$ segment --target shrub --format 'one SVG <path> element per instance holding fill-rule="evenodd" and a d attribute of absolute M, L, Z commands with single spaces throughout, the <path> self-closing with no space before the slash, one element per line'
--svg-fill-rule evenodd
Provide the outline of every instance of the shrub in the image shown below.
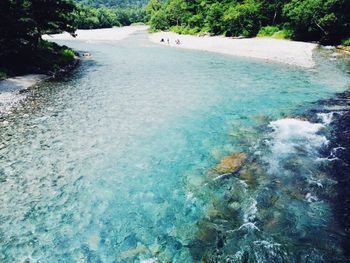
<path fill-rule="evenodd" d="M 75 53 L 71 49 L 64 47 L 60 50 L 58 57 L 57 55 L 57 57 L 55 62 L 59 65 L 64 66 L 70 63 L 74 60 Z"/>
<path fill-rule="evenodd" d="M 0 69 L 0 80 L 6 79 L 7 77 L 7 76 L 6 72 Z"/>
<path fill-rule="evenodd" d="M 259 37 L 270 37 L 272 36 L 279 31 L 280 31 L 279 27 L 275 26 L 264 26 L 266 27 L 262 27 L 259 31 L 257 35 Z"/>
<path fill-rule="evenodd" d="M 58 47 L 58 45 L 56 43 L 47 41 L 45 40 L 41 40 L 39 44 L 39 49 L 45 50 L 50 49 L 52 50 Z"/>
<path fill-rule="evenodd" d="M 288 28 L 284 28 L 282 29 L 277 26 L 265 26 L 260 29 L 258 35 L 256 36 L 261 37 L 270 37 L 278 39 L 292 39 L 294 34 L 292 30 Z"/>
<path fill-rule="evenodd" d="M 151 17 L 150 22 L 151 31 L 152 30 L 154 31 L 159 30 L 165 30 L 167 29 L 169 25 L 167 15 L 163 10 L 159 10 L 155 12 L 154 13 Z"/>
<path fill-rule="evenodd" d="M 192 28 L 188 27 L 178 26 L 172 26 L 171 28 L 170 26 L 170 31 L 180 34 L 182 34 L 195 35 L 199 33 L 200 29 L 197 27 Z"/>
<path fill-rule="evenodd" d="M 343 40 L 342 39 L 342 44 L 346 46 L 350 46 L 350 37 L 348 38 L 347 38 Z"/>
<path fill-rule="evenodd" d="M 171 28 L 170 26 L 170 31 L 180 34 L 183 32 L 183 28 L 180 26 L 172 26 Z"/>
<path fill-rule="evenodd" d="M 65 48 L 67 49 L 64 49 L 61 51 L 62 55 L 68 58 L 72 58 L 76 55 L 74 53 L 71 49 Z"/>
<path fill-rule="evenodd" d="M 281 39 L 292 39 L 294 35 L 294 32 L 292 30 L 288 29 L 283 29 L 279 31 L 274 33 L 272 36 L 272 38 Z"/>

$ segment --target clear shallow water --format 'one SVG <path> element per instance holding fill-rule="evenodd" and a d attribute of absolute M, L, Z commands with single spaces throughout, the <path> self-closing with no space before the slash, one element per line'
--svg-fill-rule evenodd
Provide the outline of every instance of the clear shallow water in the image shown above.
<path fill-rule="evenodd" d="M 332 65 L 323 64 L 318 69 L 302 70 L 281 65 L 208 53 L 172 49 L 148 43 L 146 33 L 141 32 L 128 39 L 118 42 L 65 42 L 68 46 L 93 53 L 92 59 L 84 61 L 79 69 L 63 81 L 46 83 L 33 91 L 27 103 L 8 118 L 9 124 L 1 127 L 0 192 L 0 260 L 6 262 L 169 262 L 200 262 L 201 258 L 214 262 L 319 262 L 342 257 L 341 234 L 333 215 L 329 195 L 335 182 L 321 171 L 329 160 L 321 160 L 318 152 L 327 142 L 327 127 L 300 120 L 288 121 L 288 117 L 306 105 L 328 97 L 347 88 L 349 84 L 348 77 Z M 241 173 L 227 179 L 213 182 L 207 174 L 225 155 L 244 151 L 249 157 Z"/>

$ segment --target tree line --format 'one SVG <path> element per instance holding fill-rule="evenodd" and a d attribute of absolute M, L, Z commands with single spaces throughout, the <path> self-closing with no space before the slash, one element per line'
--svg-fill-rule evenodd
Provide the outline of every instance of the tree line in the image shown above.
<path fill-rule="evenodd" d="M 145 6 L 148 2 L 148 0 L 76 0 L 76 2 L 81 4 L 97 8 L 99 7 L 116 8 L 122 8 L 137 7 L 141 7 Z"/>
<path fill-rule="evenodd" d="M 274 36 L 278 38 L 289 38 L 298 40 L 313 41 L 317 41 L 328 44 L 337 44 L 342 41 L 349 42 L 350 32 L 350 0 L 167 0 L 163 1 L 159 0 L 150 0 L 146 8 L 149 18 L 151 29 L 155 31 L 160 30 L 171 30 L 179 33 L 192 34 L 208 33 L 215 35 L 221 35 L 238 37 L 269 36 Z"/>
<path fill-rule="evenodd" d="M 144 8 L 138 7 L 117 8 L 113 7 L 114 8 L 98 7 L 98 8 L 80 4 L 77 6 L 75 22 L 75 26 L 80 29 L 106 28 L 116 26 L 126 26 L 135 23 L 141 22 L 146 23 L 146 12 Z"/>

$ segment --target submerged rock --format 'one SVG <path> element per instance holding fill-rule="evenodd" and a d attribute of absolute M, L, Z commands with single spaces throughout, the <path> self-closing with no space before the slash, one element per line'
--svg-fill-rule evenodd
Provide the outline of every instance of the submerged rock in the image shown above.
<path fill-rule="evenodd" d="M 246 154 L 244 153 L 238 153 L 236 154 L 232 154 L 234 155 L 224 157 L 221 161 L 213 170 L 215 172 L 219 174 L 231 174 L 236 172 L 240 170 L 244 164 L 247 158 Z"/>
<path fill-rule="evenodd" d="M 251 171 L 247 170 L 242 170 L 240 173 L 240 179 L 245 181 L 249 186 L 256 186 L 256 179 L 254 175 L 253 175 Z"/>
<path fill-rule="evenodd" d="M 161 252 L 162 248 L 161 245 L 157 244 L 159 243 L 155 243 L 153 244 L 149 247 L 150 251 L 152 254 L 152 255 L 157 256 L 159 256 L 157 255 Z"/>
<path fill-rule="evenodd" d="M 305 194 L 304 194 L 299 191 L 295 189 L 283 188 L 283 191 L 291 198 L 295 200 L 299 200 L 300 201 L 304 200 Z"/>
<path fill-rule="evenodd" d="M 232 202 L 228 205 L 229 207 L 229 208 L 235 211 L 237 211 L 241 208 L 241 204 L 237 202 Z"/>
<path fill-rule="evenodd" d="M 197 239 L 206 244 L 213 244 L 217 237 L 218 233 L 218 231 L 215 224 L 212 223 L 207 221 L 202 221 L 198 222 L 198 228 Z"/>
<path fill-rule="evenodd" d="M 209 209 L 208 210 L 206 214 L 206 218 L 210 220 L 210 222 L 215 223 L 213 222 L 217 223 L 222 226 L 226 225 L 226 223 L 233 220 L 237 217 L 237 213 L 238 209 L 237 210 L 233 209 L 229 206 L 229 203 L 223 201 L 221 204 L 217 205 L 213 204 L 216 206 Z"/>
<path fill-rule="evenodd" d="M 88 237 L 87 242 L 87 243 L 92 250 L 97 250 L 99 246 L 100 241 L 100 237 L 97 235 L 92 235 Z"/>
<path fill-rule="evenodd" d="M 143 245 L 139 243 L 136 247 L 123 252 L 120 255 L 120 259 L 123 260 L 130 258 L 132 258 L 138 255 L 139 254 L 148 252 L 147 248 Z"/>

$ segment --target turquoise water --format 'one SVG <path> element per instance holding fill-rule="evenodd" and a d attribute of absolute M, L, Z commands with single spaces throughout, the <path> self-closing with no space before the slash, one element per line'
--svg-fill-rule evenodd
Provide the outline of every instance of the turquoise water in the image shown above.
<path fill-rule="evenodd" d="M 324 262 L 342 258 L 341 232 L 332 213 L 332 205 L 328 198 L 336 181 L 320 171 L 330 161 L 321 159 L 318 151 L 327 144 L 327 126 L 320 120 L 318 124 L 288 118 L 296 112 L 320 99 L 328 98 L 348 88 L 350 82 L 348 76 L 332 64 L 319 57 L 320 67 L 306 70 L 256 60 L 162 47 L 149 43 L 146 32 L 140 32 L 121 42 L 60 42 L 82 51 L 89 51 L 92 55 L 91 60 L 84 60 L 78 69 L 63 80 L 47 82 L 32 90 L 27 102 L 8 117 L 8 124 L 1 127 L 0 190 L 0 262 L 201 262 Z M 226 179 L 213 181 L 209 172 L 223 157 L 238 152 L 245 152 L 249 158 L 241 172 Z"/>

